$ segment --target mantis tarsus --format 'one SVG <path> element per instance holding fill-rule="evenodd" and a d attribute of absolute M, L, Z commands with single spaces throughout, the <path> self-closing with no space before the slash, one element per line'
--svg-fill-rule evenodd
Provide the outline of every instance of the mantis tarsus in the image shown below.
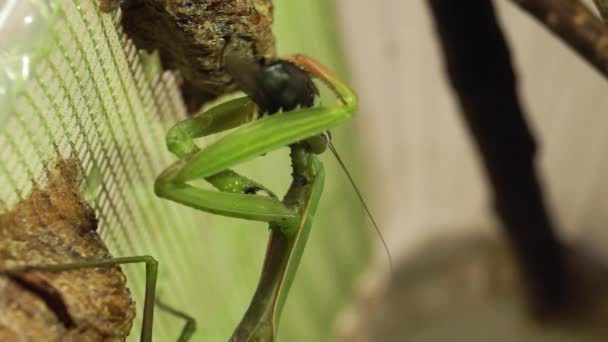
<path fill-rule="evenodd" d="M 156 179 L 155 190 L 158 196 L 201 210 L 216 214 L 244 219 L 268 222 L 271 231 L 262 273 L 257 289 L 247 311 L 231 337 L 231 341 L 274 341 L 282 310 L 301 258 L 323 188 L 324 175 L 323 166 L 316 155 L 325 151 L 330 143 L 328 130 L 351 118 L 357 107 L 357 99 L 353 91 L 333 73 L 316 61 L 300 55 L 294 55 L 265 65 L 242 57 L 238 52 L 232 53 L 229 44 L 224 55 L 225 66 L 248 96 L 226 102 L 176 125 L 167 134 L 168 149 L 180 159 L 169 167 Z M 287 193 L 282 201 L 269 189 L 230 170 L 234 165 L 289 145 L 293 180 Z M 99 267 L 142 262 L 146 264 L 146 289 L 141 341 L 151 341 L 157 266 L 156 260 L 149 256 L 132 257 L 76 262 L 71 264 L 32 266 L 2 272 L 7 275 L 34 270 L 66 271 L 88 267 Z M 318 78 L 330 88 L 338 99 L 334 105 L 312 107 L 318 92 L 310 76 Z M 193 139 L 238 127 L 237 129 L 201 150 L 194 144 Z M 187 323 L 179 339 L 185 342 L 194 331 L 194 321 L 184 314 L 157 302 L 160 308 L 187 319 Z M 220 191 L 213 191 L 194 187 L 188 183 L 197 179 L 205 179 Z"/>

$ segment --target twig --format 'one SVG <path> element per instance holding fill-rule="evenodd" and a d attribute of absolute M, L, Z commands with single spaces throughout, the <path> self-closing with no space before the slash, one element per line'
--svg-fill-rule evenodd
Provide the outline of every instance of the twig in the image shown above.
<path fill-rule="evenodd" d="M 460 103 L 465 119 L 480 151 L 487 176 L 492 187 L 495 209 L 504 224 L 504 231 L 511 241 L 523 273 L 534 309 L 540 314 L 557 312 L 568 299 L 562 248 L 558 242 L 544 204 L 541 188 L 536 175 L 534 160 L 536 145 L 528 126 L 516 92 L 516 82 L 507 44 L 497 23 L 492 2 L 487 0 L 456 1 L 452 0 L 429 0 L 445 58 L 449 78 Z"/>
<path fill-rule="evenodd" d="M 535 17 L 575 50 L 575 51 L 602 74 L 608 78 L 608 27 L 587 8 L 583 3 L 578 0 L 511 0 L 515 3 Z M 608 1 L 604 0 L 596 0 L 596 4 L 605 9 Z"/>
<path fill-rule="evenodd" d="M 605 23 L 606 22 L 608 25 L 608 0 L 594 0 L 594 2 L 600 13 Z"/>

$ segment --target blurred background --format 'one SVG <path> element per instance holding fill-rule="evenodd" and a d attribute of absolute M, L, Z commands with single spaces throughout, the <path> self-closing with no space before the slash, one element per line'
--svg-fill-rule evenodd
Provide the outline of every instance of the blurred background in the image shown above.
<path fill-rule="evenodd" d="M 279 55 L 298 51 L 315 57 L 348 80 L 360 96 L 361 109 L 357 118 L 334 132 L 335 143 L 360 186 L 378 222 L 395 263 L 394 274 L 390 273 L 387 257 L 344 176 L 330 155 L 323 157 L 328 171 L 326 189 L 302 264 L 283 315 L 279 337 L 282 341 L 602 341 L 599 325 L 572 324 L 538 325 L 528 318 L 513 263 L 499 232 L 499 225 L 490 208 L 486 184 L 475 149 L 460 118 L 457 106 L 445 79 L 441 55 L 426 2 L 390 0 L 314 0 L 303 2 L 275 0 L 275 31 Z M 185 115 L 171 76 L 161 74 L 153 60 L 136 54 L 120 31 L 119 14 L 103 15 L 96 11 L 94 1 L 26 1 L 18 10 L 6 11 L 16 2 L 0 0 L 0 8 L 11 16 L 0 16 L 0 32 L 23 33 L 24 40 L 0 34 L 2 70 L 0 128 L 0 177 L 2 209 L 10 208 L 38 182 L 44 184 L 46 164 L 54 159 L 77 155 L 87 173 L 83 184 L 101 220 L 100 231 L 114 255 L 154 254 L 161 262 L 160 296 L 172 305 L 197 316 L 199 328 L 194 341 L 225 341 L 247 306 L 259 273 L 267 234 L 264 225 L 213 216 L 159 200 L 151 192 L 153 177 L 174 159 L 164 150 L 163 135 L 167 128 Z M 604 260 L 608 235 L 604 206 L 608 184 L 602 177 L 608 163 L 603 154 L 607 140 L 604 113 L 608 102 L 606 81 L 537 22 L 507 1 L 495 1 L 514 58 L 522 100 L 540 145 L 539 168 L 548 204 L 563 239 Z M 284 150 L 236 169 L 276 189 L 285 188 L 289 181 L 288 159 Z M 172 341 L 182 323 L 159 312 L 155 333 L 159 341 Z M 125 268 L 135 296 L 140 299 L 143 271 L 135 266 Z M 32 14 L 37 28 L 9 26 L 10 18 L 19 25 Z M 107 202 L 130 213 L 132 221 L 121 222 L 121 213 L 108 209 Z M 31 73 L 14 73 L 24 68 L 24 56 L 32 56 Z M 129 136 L 133 129 L 143 133 L 131 142 Z M 51 125 L 37 134 L 37 127 L 48 120 Z M 128 156 L 117 163 L 115 150 Z M 54 151 L 48 141 L 61 142 Z"/>
<path fill-rule="evenodd" d="M 489 195 L 477 152 L 459 113 L 458 105 L 445 76 L 441 53 L 427 2 L 337 0 L 337 11 L 352 81 L 361 98 L 360 115 L 355 122 L 367 193 L 399 269 L 388 285 L 369 277 L 362 289 L 364 299 L 353 315 L 345 318 L 343 340 L 378 341 L 510 341 L 605 340 L 605 335 L 594 335 L 598 327 L 573 328 L 567 324 L 548 327 L 534 326 L 526 315 L 511 258 L 504 244 L 497 220 L 492 211 Z M 604 114 L 608 101 L 606 80 L 534 19 L 510 2 L 495 0 L 500 22 L 508 40 L 519 81 L 519 93 L 540 148 L 537 160 L 549 210 L 554 217 L 561 238 L 602 260 L 606 260 L 606 196 L 608 185 L 603 176 L 607 161 L 603 154 L 607 139 L 604 128 Z M 384 252 L 377 247 L 374 265 L 386 266 Z M 388 287 L 387 298 L 372 294 Z"/>
<path fill-rule="evenodd" d="M 338 1 L 339 21 L 353 83 L 361 98 L 361 112 L 354 124 L 360 137 L 357 144 L 365 156 L 364 168 L 368 177 L 372 201 L 382 203 L 375 206 L 396 257 L 404 257 L 427 238 L 438 233 L 459 233 L 465 230 L 492 231 L 493 218 L 488 203 L 486 188 L 474 148 L 458 112 L 458 107 L 446 81 L 441 53 L 433 29 L 431 18 L 425 2 L 407 3 L 383 0 L 367 5 L 365 1 Z M 528 121 L 540 144 L 539 163 L 547 197 L 552 212 L 559 222 L 560 234 L 569 239 L 581 239 L 592 236 L 594 240 L 606 239 L 603 195 L 606 190 L 602 175 L 605 161 L 601 152 L 606 141 L 602 124 L 603 112 L 608 100 L 603 94 L 607 89 L 606 80 L 583 61 L 535 20 L 509 2 L 496 1 L 499 18 L 508 40 L 519 80 L 520 95 L 529 116 Z"/>

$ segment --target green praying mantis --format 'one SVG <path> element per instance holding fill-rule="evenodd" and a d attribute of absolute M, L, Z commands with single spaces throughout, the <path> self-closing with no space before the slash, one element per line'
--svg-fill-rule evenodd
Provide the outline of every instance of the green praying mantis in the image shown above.
<path fill-rule="evenodd" d="M 271 232 L 261 278 L 248 310 L 231 337 L 232 341 L 273 341 L 282 310 L 304 249 L 323 188 L 324 173 L 322 164 L 315 155 L 323 152 L 329 143 L 324 132 L 352 117 L 357 105 L 356 97 L 350 88 L 317 62 L 302 56 L 292 56 L 253 72 L 262 74 L 265 81 L 285 77 L 288 83 L 279 85 L 283 93 L 263 94 L 264 90 L 259 87 L 250 87 L 255 83 L 248 74 L 237 76 L 243 89 L 250 97 L 233 100 L 212 109 L 204 114 L 185 121 L 175 126 L 167 136 L 169 149 L 180 159 L 159 176 L 154 189 L 159 196 L 202 210 L 231 217 L 268 222 Z M 228 169 L 236 164 L 288 145 L 292 164 L 292 183 L 282 202 L 269 189 L 238 174 Z M 340 100 L 333 106 L 294 110 L 256 118 L 256 107 L 292 110 L 295 104 L 312 104 L 316 91 L 310 79 L 309 73 L 327 83 Z M 236 127 L 241 127 L 200 151 L 194 144 L 192 139 Z M 238 60 L 237 56 L 226 56 L 227 70 L 255 68 L 253 64 Z M 203 178 L 220 191 L 204 190 L 188 185 L 189 181 Z M 296 100 L 286 107 L 284 98 Z M 252 194 L 263 191 L 263 196 Z M 251 98 L 258 98 L 255 104 Z"/>
<path fill-rule="evenodd" d="M 293 55 L 266 65 L 246 58 L 227 49 L 224 55 L 225 66 L 247 96 L 228 101 L 175 125 L 166 136 L 168 149 L 179 159 L 158 176 L 154 188 L 157 196 L 200 210 L 214 214 L 269 223 L 270 235 L 262 272 L 257 288 L 247 311 L 231 337 L 231 341 L 275 341 L 282 310 L 301 259 L 323 189 L 324 168 L 317 156 L 329 148 L 343 164 L 331 144 L 328 130 L 352 118 L 357 109 L 357 98 L 353 90 L 331 71 L 311 58 L 300 55 Z M 273 192 L 262 185 L 230 170 L 235 165 L 285 146 L 289 147 L 292 166 L 292 183 L 281 201 Z M 150 256 L 136 256 L 98 260 L 87 260 L 70 264 L 31 266 L 0 272 L 7 275 L 30 271 L 65 271 L 143 262 L 146 266 L 146 286 L 141 341 L 152 341 L 152 330 L 158 262 Z M 187 321 L 177 341 L 187 341 L 194 332 L 196 324 L 189 316 L 156 300 L 156 305 L 161 309 L 183 318 Z M 324 83 L 336 96 L 335 104 L 314 106 L 318 91 L 312 81 L 312 76 Z M 194 143 L 194 139 L 233 129 L 237 128 L 213 143 L 201 149 Z M 190 182 L 202 179 L 208 181 L 217 191 L 195 187 Z"/>

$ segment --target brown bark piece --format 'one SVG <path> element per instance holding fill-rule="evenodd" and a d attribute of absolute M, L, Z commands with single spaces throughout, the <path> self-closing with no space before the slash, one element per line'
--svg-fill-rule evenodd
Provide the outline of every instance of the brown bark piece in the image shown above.
<path fill-rule="evenodd" d="M 242 39 L 250 49 L 242 52 L 257 60 L 271 60 L 275 58 L 275 40 L 271 29 L 273 8 L 272 0 L 127 0 L 121 3 L 116 0 L 99 0 L 99 10 L 106 11 L 114 9 L 120 4 L 122 11 L 122 25 L 125 31 L 139 49 L 151 51 L 159 50 L 164 69 L 178 70 L 183 78 L 182 93 L 190 114 L 197 111 L 202 104 L 228 92 L 237 90 L 237 86 L 223 68 L 221 63 L 222 51 L 229 39 Z"/>
<path fill-rule="evenodd" d="M 608 28 L 582 1 L 568 0 L 570 1 L 556 0 L 512 0 L 512 1 L 538 20 L 555 34 L 605 77 L 608 77 Z"/>
<path fill-rule="evenodd" d="M 126 284 L 126 279 L 119 267 L 108 267 L 59 272 L 33 271 L 9 277 L 0 277 L 0 341 L 122 341 L 129 334 L 135 314 L 135 305 Z M 28 198 L 18 203 L 12 211 L 0 215 L 0 270 L 9 270 L 15 267 L 66 263 L 107 258 L 111 257 L 107 248 L 96 232 L 97 222 L 93 210 L 85 201 L 79 191 L 77 165 L 75 160 L 62 160 L 52 173 L 45 189 L 35 189 Z"/>

